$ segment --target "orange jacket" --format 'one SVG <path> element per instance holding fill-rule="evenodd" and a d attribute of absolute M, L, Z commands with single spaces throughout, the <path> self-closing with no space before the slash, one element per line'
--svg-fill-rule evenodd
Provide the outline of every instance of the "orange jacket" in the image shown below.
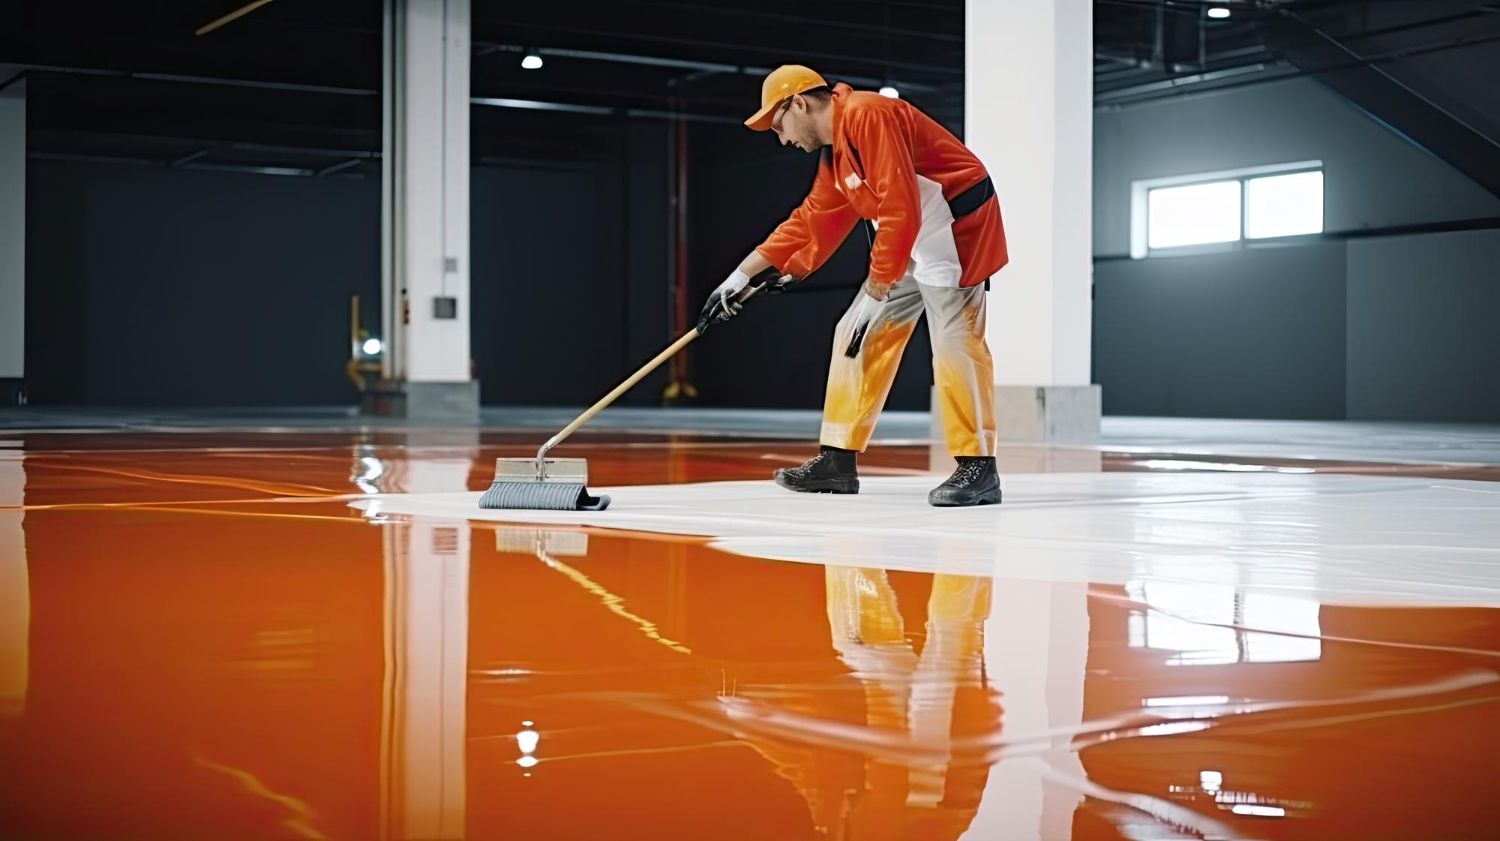
<path fill-rule="evenodd" d="M 1008 259 L 1000 210 L 983 165 L 963 144 L 942 126 L 905 101 L 851 88 L 842 82 L 833 88 L 833 141 L 830 154 L 823 155 L 810 193 L 756 250 L 781 272 L 803 277 L 820 267 L 837 249 L 859 218 L 875 221 L 877 229 L 870 253 L 869 278 L 888 284 L 904 277 L 923 226 L 950 224 L 962 271 L 957 285 L 968 287 L 982 283 L 1004 266 Z M 943 202 L 923 204 L 923 183 L 930 190 L 940 189 Z"/>

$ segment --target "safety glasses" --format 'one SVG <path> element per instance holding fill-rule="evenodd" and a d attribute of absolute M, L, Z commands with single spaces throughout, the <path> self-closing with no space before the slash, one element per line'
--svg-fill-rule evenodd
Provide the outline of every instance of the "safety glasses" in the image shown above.
<path fill-rule="evenodd" d="M 794 97 L 789 97 L 778 109 L 774 114 L 770 123 L 770 127 L 779 135 L 783 129 L 780 123 L 782 118 L 793 102 Z"/>

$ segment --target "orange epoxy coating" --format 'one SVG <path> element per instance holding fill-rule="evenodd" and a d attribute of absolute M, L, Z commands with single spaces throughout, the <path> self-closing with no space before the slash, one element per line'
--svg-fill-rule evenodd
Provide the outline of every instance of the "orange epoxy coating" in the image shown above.
<path fill-rule="evenodd" d="M 1477 839 L 1493 837 L 1494 780 L 1500 777 L 1500 689 L 1482 677 L 1500 672 L 1500 619 L 1492 609 L 1314 607 L 1300 636 L 1256 630 L 1254 610 L 1230 628 L 1187 622 L 1156 591 L 770 562 L 721 553 L 692 540 L 413 521 L 367 522 L 345 504 L 354 493 L 482 488 L 497 456 L 524 455 L 529 437 L 293 433 L 233 438 L 198 434 L 29 436 L 0 456 L 0 629 L 0 838 L 396 838 L 1095 839 L 1224 836 L 1281 839 Z M 620 436 L 580 441 L 598 484 L 764 478 L 778 454 L 805 455 L 810 443 L 715 444 Z M 926 450 L 872 448 L 870 466 L 920 467 Z"/>

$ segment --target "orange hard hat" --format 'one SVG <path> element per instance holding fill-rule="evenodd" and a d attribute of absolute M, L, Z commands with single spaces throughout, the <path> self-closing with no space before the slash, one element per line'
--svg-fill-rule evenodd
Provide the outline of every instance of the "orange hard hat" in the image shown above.
<path fill-rule="evenodd" d="M 809 68 L 801 65 L 784 65 L 772 71 L 763 82 L 760 109 L 745 122 L 746 126 L 757 131 L 763 131 L 770 128 L 776 107 L 792 96 L 817 88 L 828 86 L 823 77 Z"/>

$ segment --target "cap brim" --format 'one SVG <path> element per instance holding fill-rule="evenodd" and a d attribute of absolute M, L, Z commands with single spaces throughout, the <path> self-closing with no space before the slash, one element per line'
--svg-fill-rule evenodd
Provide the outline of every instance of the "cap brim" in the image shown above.
<path fill-rule="evenodd" d="M 747 127 L 755 131 L 765 131 L 771 128 L 775 109 L 785 100 L 777 100 L 766 105 L 744 122 Z"/>

